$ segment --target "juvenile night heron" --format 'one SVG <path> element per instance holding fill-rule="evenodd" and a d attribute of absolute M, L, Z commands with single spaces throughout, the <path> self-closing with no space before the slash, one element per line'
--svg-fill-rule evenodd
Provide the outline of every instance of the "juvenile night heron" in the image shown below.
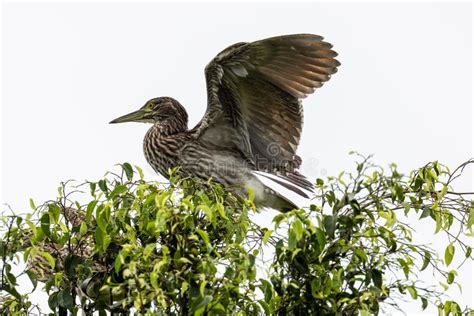
<path fill-rule="evenodd" d="M 242 195 L 248 187 L 254 191 L 256 206 L 269 207 L 286 212 L 297 207 L 293 202 L 275 189 L 275 185 L 284 187 L 304 197 L 308 197 L 307 191 L 312 191 L 313 185 L 297 171 L 302 161 L 296 153 L 303 127 L 303 109 L 300 100 L 327 82 L 340 64 L 335 58 L 338 54 L 331 49 L 332 45 L 324 41 L 320 36 L 308 34 L 298 34 L 274 37 L 249 43 L 238 43 L 230 46 L 217 55 L 205 68 L 208 99 L 207 111 L 201 121 L 193 129 L 188 129 L 188 116 L 184 107 L 175 99 L 168 97 L 159 97 L 150 100 L 138 110 L 113 120 L 109 123 L 141 122 L 154 124 L 145 135 L 143 147 L 146 159 L 156 172 L 168 177 L 168 168 L 178 167 L 182 175 L 206 179 L 210 178 L 224 186 L 235 188 L 235 192 Z"/>

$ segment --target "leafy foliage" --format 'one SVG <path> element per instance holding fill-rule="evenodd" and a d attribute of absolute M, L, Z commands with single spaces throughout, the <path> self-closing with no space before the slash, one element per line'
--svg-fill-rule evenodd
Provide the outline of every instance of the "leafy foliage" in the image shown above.
<path fill-rule="evenodd" d="M 473 193 L 453 192 L 452 183 L 472 161 L 468 161 L 453 172 L 435 161 L 404 177 L 392 163 L 388 172 L 360 155 L 354 172 L 316 180 L 316 195 L 309 210 L 296 210 L 275 216 L 273 229 L 259 227 L 251 218 L 256 209 L 251 199 L 239 200 L 223 188 L 210 182 L 178 178 L 172 170 L 168 186 L 145 181 L 141 169 L 126 163 L 122 164 L 120 174 L 109 173 L 104 179 L 75 186 L 71 183 L 60 184 L 58 199 L 37 206 L 30 200 L 33 213 L 1 216 L 5 231 L 0 241 L 1 279 L 0 313 L 11 315 L 26 315 L 39 307 L 30 302 L 28 294 L 18 286 L 19 278 L 28 277 L 34 290 L 42 281 L 49 296 L 49 306 L 58 315 L 77 314 L 80 309 L 90 316 L 95 311 L 102 313 L 106 310 L 126 314 L 132 310 L 141 315 L 273 315 L 328 314 L 361 315 L 376 314 L 386 305 L 398 306 L 405 297 L 418 300 L 424 310 L 429 303 L 436 304 L 442 315 L 457 315 L 468 309 L 443 296 L 443 290 L 457 282 L 455 269 L 448 268 L 461 256 L 472 261 L 472 251 L 465 239 L 473 235 L 474 203 L 465 197 Z M 445 233 L 448 241 L 445 252 L 441 255 L 427 245 L 416 243 L 412 235 L 415 228 L 399 219 L 416 215 L 420 220 L 431 219 L 435 225 L 435 234 Z M 416 277 L 424 270 L 428 270 L 444 280 L 438 290 L 434 284 L 422 284 Z M 257 275 L 258 265 L 268 267 L 267 275 Z M 270 263 L 262 262 L 263 254 L 272 254 Z M 13 268 L 22 264 L 24 269 L 18 273 Z"/>

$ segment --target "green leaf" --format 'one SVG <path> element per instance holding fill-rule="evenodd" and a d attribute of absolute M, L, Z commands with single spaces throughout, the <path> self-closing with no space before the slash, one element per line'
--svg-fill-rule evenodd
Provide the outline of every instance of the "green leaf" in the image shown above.
<path fill-rule="evenodd" d="M 455 248 L 453 244 L 452 243 L 448 245 L 445 251 L 444 259 L 446 266 L 449 266 L 452 261 L 453 258 L 455 253 Z"/>
<path fill-rule="evenodd" d="M 444 315 L 446 316 L 450 315 L 451 311 L 451 307 L 452 303 L 451 301 L 446 301 L 444 305 Z"/>
<path fill-rule="evenodd" d="M 260 287 L 260 288 L 264 295 L 264 299 L 266 303 L 270 303 L 273 297 L 273 288 L 271 284 L 271 283 L 264 279 L 260 279 L 261 284 Z"/>
<path fill-rule="evenodd" d="M 55 260 L 50 254 L 46 252 L 40 251 L 39 253 L 49 264 L 52 270 L 54 270 L 55 266 Z"/>
<path fill-rule="evenodd" d="M 111 200 L 117 196 L 118 196 L 123 193 L 128 191 L 128 189 L 125 185 L 121 185 L 121 184 L 115 187 L 109 195 L 109 199 Z"/>
<path fill-rule="evenodd" d="M 426 298 L 422 297 L 421 296 L 422 306 L 422 310 L 425 310 L 427 308 L 428 304 L 428 300 Z"/>
<path fill-rule="evenodd" d="M 2 290 L 10 294 L 17 299 L 20 300 L 22 299 L 22 297 L 15 288 L 16 287 L 11 286 L 7 283 L 3 283 L 5 284 L 2 284 Z"/>
<path fill-rule="evenodd" d="M 228 279 L 232 279 L 233 278 L 235 274 L 233 269 L 231 267 L 227 267 L 225 273 L 224 272 L 224 277 Z"/>
<path fill-rule="evenodd" d="M 333 191 L 330 191 L 325 194 L 325 197 L 328 202 L 329 206 L 331 206 L 331 208 L 334 204 L 336 199 L 335 194 Z"/>
<path fill-rule="evenodd" d="M 61 211 L 60 207 L 56 204 L 54 203 L 52 203 L 48 205 L 48 212 L 50 215 L 50 219 L 51 219 L 53 223 L 58 223 Z"/>
<path fill-rule="evenodd" d="M 59 306 L 61 306 L 65 308 L 70 309 L 74 306 L 74 300 L 70 292 L 71 291 L 69 288 L 65 288 L 58 293 L 58 302 Z"/>
<path fill-rule="evenodd" d="M 324 215 L 323 220 L 323 224 L 326 231 L 326 233 L 329 237 L 334 238 L 335 228 L 336 221 L 334 216 L 326 215 Z"/>
<path fill-rule="evenodd" d="M 224 207 L 222 203 L 216 203 L 216 207 L 220 216 L 224 219 L 227 220 L 228 218 L 225 213 Z"/>
<path fill-rule="evenodd" d="M 8 269 L 6 275 L 6 276 L 8 280 L 11 285 L 16 286 L 17 284 L 17 279 L 15 275 L 9 272 L 10 269 Z"/>
<path fill-rule="evenodd" d="M 470 257 L 472 252 L 472 248 L 468 246 L 466 248 L 465 257 L 468 258 Z"/>
<path fill-rule="evenodd" d="M 97 227 L 94 234 L 96 242 L 96 246 L 98 247 L 98 250 L 102 252 L 106 250 L 108 247 L 110 243 L 111 239 L 111 237 L 99 227 Z"/>
<path fill-rule="evenodd" d="M 378 213 L 379 217 L 383 218 L 384 219 L 389 220 L 390 218 L 390 217 L 389 213 L 388 213 L 384 211 L 379 211 Z"/>
<path fill-rule="evenodd" d="M 406 278 L 408 279 L 408 278 L 410 271 L 409 267 L 406 261 L 401 258 L 398 258 L 397 260 L 402 268 L 402 269 L 404 273 Z"/>
<path fill-rule="evenodd" d="M 141 180 L 143 180 L 144 176 L 143 170 L 139 167 L 135 165 L 134 166 L 138 173 Z"/>
<path fill-rule="evenodd" d="M 171 192 L 161 192 L 161 194 L 158 194 L 155 198 L 155 203 L 157 207 L 161 208 L 165 208 L 166 206 L 166 202 L 170 199 L 171 195 Z"/>
<path fill-rule="evenodd" d="M 448 272 L 447 281 L 448 284 L 452 284 L 454 281 L 455 277 L 457 274 L 457 272 L 453 270 L 452 270 Z"/>
<path fill-rule="evenodd" d="M 128 249 L 122 249 L 117 256 L 114 262 L 114 269 L 117 274 L 120 270 L 121 266 L 125 263 L 125 259 L 126 259 L 129 253 Z"/>
<path fill-rule="evenodd" d="M 46 236 L 51 237 L 50 226 L 50 217 L 48 213 L 44 213 L 41 217 L 41 229 Z"/>
<path fill-rule="evenodd" d="M 207 248 L 208 247 L 210 246 L 209 243 L 209 238 L 208 234 L 204 231 L 200 229 L 196 229 L 196 231 L 200 236 L 204 242 Z"/>
<path fill-rule="evenodd" d="M 91 195 L 95 197 L 96 185 L 98 185 L 94 182 L 89 182 L 90 189 Z"/>
<path fill-rule="evenodd" d="M 128 180 L 131 181 L 133 178 L 133 169 L 131 165 L 128 163 L 126 162 L 122 164 L 122 167 L 125 173 Z"/>
<path fill-rule="evenodd" d="M 143 254 L 144 258 L 148 258 L 153 252 L 156 248 L 156 244 L 152 243 L 147 245 L 146 246 L 144 250 L 143 249 Z M 129 253 L 129 252 L 128 248 L 125 253 L 125 248 L 124 251 L 124 255 Z"/>
<path fill-rule="evenodd" d="M 291 250 L 295 249 L 297 244 L 297 240 L 295 231 L 293 230 L 291 230 L 289 234 L 288 243 L 288 249 Z"/>
<path fill-rule="evenodd" d="M 92 200 L 88 205 L 86 211 L 86 221 L 89 223 L 92 217 L 93 212 L 98 202 L 97 200 Z"/>
<path fill-rule="evenodd" d="M 299 219 L 295 219 L 292 224 L 292 230 L 294 231 L 296 240 L 297 241 L 301 240 L 301 239 L 303 236 L 303 227 L 302 223 Z"/>
<path fill-rule="evenodd" d="M 155 272 L 151 272 L 150 275 L 150 282 L 153 287 L 154 288 L 158 290 L 160 289 L 160 287 L 158 283 L 158 273 Z"/>
<path fill-rule="evenodd" d="M 372 269 L 371 273 L 372 275 L 372 279 L 375 286 L 380 289 L 382 288 L 383 281 L 382 277 L 382 273 L 381 271 L 376 269 Z"/>
<path fill-rule="evenodd" d="M 189 283 L 185 281 L 183 282 L 182 282 L 180 291 L 181 295 L 182 295 L 187 291 L 189 287 Z"/>
<path fill-rule="evenodd" d="M 30 208 L 33 210 L 36 210 L 36 206 L 32 198 L 30 198 L 29 201 Z"/>
<path fill-rule="evenodd" d="M 96 211 L 96 217 L 97 225 L 105 234 L 107 231 L 107 229 L 109 225 L 109 221 L 107 220 L 108 214 L 108 210 L 109 210 L 108 206 L 103 206 L 105 207 L 98 207 Z"/>
<path fill-rule="evenodd" d="M 213 214 L 213 213 L 209 206 L 202 204 L 200 205 L 198 205 L 197 208 L 198 209 L 202 210 L 206 216 L 206 217 L 209 222 L 213 222 L 214 217 Z"/>
<path fill-rule="evenodd" d="M 365 310 L 359 310 L 359 316 L 371 316 L 371 313 L 369 311 Z"/>
<path fill-rule="evenodd" d="M 37 286 L 38 282 L 37 278 L 36 273 L 30 270 L 27 270 L 26 272 L 33 286 L 33 289 L 30 291 L 34 292 Z"/>
<path fill-rule="evenodd" d="M 272 315 L 272 312 L 268 304 L 263 300 L 259 300 L 258 302 L 262 308 L 266 316 L 267 315 L 269 316 Z"/>
<path fill-rule="evenodd" d="M 435 234 L 439 232 L 440 231 L 442 227 L 440 211 L 436 211 L 435 214 L 435 219 L 436 223 Z"/>
<path fill-rule="evenodd" d="M 213 300 L 213 296 L 209 295 L 205 295 L 207 296 L 201 297 L 197 300 L 195 302 L 191 307 L 191 312 L 193 313 L 200 309 L 201 308 L 207 306 Z"/>
<path fill-rule="evenodd" d="M 431 253 L 427 251 L 424 251 L 423 264 L 420 270 L 421 271 L 422 271 L 427 268 L 428 264 L 430 263 L 431 257 Z"/>
<path fill-rule="evenodd" d="M 204 297 L 204 293 L 205 293 L 206 286 L 208 283 L 207 281 L 203 281 L 200 285 L 199 290 L 199 294 L 200 292 L 201 297 Z"/>
<path fill-rule="evenodd" d="M 446 284 L 442 282 L 439 282 L 439 284 L 446 292 L 448 290 L 449 286 Z"/>
<path fill-rule="evenodd" d="M 266 230 L 264 234 L 264 236 L 262 240 L 264 245 L 266 245 L 273 232 L 273 230 Z"/>
<path fill-rule="evenodd" d="M 273 222 L 275 223 L 275 229 L 277 229 L 282 221 L 286 219 L 286 214 L 279 214 L 275 216 L 272 221 Z"/>
<path fill-rule="evenodd" d="M 310 283 L 311 289 L 311 293 L 314 298 L 319 299 L 323 299 L 324 297 L 322 290 L 324 290 L 324 286 L 322 286 L 321 281 L 321 279 L 317 278 L 311 280 L 311 285 Z"/>
<path fill-rule="evenodd" d="M 107 193 L 108 191 L 108 189 L 106 181 L 102 179 L 102 181 L 101 179 L 98 183 L 98 185 L 102 192 Z"/>
<path fill-rule="evenodd" d="M 315 230 L 316 237 L 319 245 L 319 249 L 320 253 L 325 247 L 326 241 L 326 236 L 324 232 L 321 229 L 317 228 Z"/>
<path fill-rule="evenodd" d="M 24 251 L 23 256 L 23 261 L 26 262 L 27 262 L 30 255 L 32 249 L 36 249 L 35 246 L 33 246 L 28 248 Z M 2 258 L 3 256 L 5 254 L 2 254 Z M 1 246 L 1 241 L 0 244 Z"/>
<path fill-rule="evenodd" d="M 416 291 L 415 287 L 411 286 L 407 286 L 407 289 L 412 298 L 415 300 L 418 298 L 417 289 Z"/>
<path fill-rule="evenodd" d="M 252 201 L 253 202 L 255 197 L 255 193 L 254 190 L 249 187 L 247 189 L 248 193 L 248 197 L 249 201 Z"/>
<path fill-rule="evenodd" d="M 424 207 L 423 210 L 422 214 L 421 214 L 419 219 L 422 219 L 427 217 L 431 215 L 431 209 L 428 207 Z"/>
<path fill-rule="evenodd" d="M 358 248 L 354 250 L 354 254 L 355 253 L 357 257 L 359 257 L 362 262 L 367 262 L 368 258 L 367 255 L 363 249 L 359 248 Z"/>
<path fill-rule="evenodd" d="M 178 263 L 179 262 L 187 264 L 193 264 L 191 263 L 193 262 L 188 259 L 184 257 L 182 257 L 178 259 Z"/>
<path fill-rule="evenodd" d="M 80 226 L 79 235 L 82 236 L 86 234 L 88 229 L 87 224 L 84 222 L 82 222 Z"/>
<path fill-rule="evenodd" d="M 71 276 L 75 276 L 76 272 L 76 267 L 80 264 L 82 260 L 79 256 L 72 254 L 68 254 L 64 260 L 64 269 L 66 273 L 66 275 Z"/>
<path fill-rule="evenodd" d="M 469 211 L 469 215 L 468 220 L 466 226 L 467 224 L 467 228 L 471 228 L 474 224 L 474 202 L 473 205 L 472 204 Z"/>
<path fill-rule="evenodd" d="M 162 254 L 164 257 L 168 256 L 170 250 L 169 249 L 166 245 L 162 245 L 161 252 L 162 250 Z"/>
<path fill-rule="evenodd" d="M 55 311 L 59 305 L 58 294 L 60 292 L 55 292 L 50 295 L 48 299 L 48 306 L 49 306 L 51 310 Z"/>
<path fill-rule="evenodd" d="M 455 316 L 460 315 L 461 315 L 461 310 L 459 306 L 455 301 L 451 301 L 450 311 L 452 316 L 457 315 Z"/>

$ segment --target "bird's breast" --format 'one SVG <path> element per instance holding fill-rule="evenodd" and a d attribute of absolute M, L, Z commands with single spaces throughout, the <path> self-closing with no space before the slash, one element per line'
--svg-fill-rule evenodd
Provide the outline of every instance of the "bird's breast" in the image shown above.
<path fill-rule="evenodd" d="M 179 166 L 179 154 L 186 142 L 183 135 L 178 134 L 166 136 L 160 135 L 159 131 L 153 128 L 151 128 L 145 136 L 143 144 L 144 155 L 147 161 L 156 172 L 168 178 L 169 174 L 168 170 Z"/>

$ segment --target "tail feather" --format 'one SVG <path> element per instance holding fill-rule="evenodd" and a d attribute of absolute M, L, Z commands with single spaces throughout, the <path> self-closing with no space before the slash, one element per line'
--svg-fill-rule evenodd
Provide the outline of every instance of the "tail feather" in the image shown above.
<path fill-rule="evenodd" d="M 312 193 L 314 192 L 314 188 L 313 184 L 309 181 L 307 179 L 305 176 L 295 171 L 296 172 L 286 174 L 285 177 L 289 181 L 307 190 Z"/>
<path fill-rule="evenodd" d="M 276 175 L 265 172 L 259 171 L 254 171 L 253 173 L 257 175 L 265 178 L 270 180 L 295 193 L 307 199 L 311 197 L 305 192 L 305 190 L 310 192 L 307 193 L 312 193 L 312 190 L 309 190 L 308 186 L 304 184 L 304 181 L 301 186 L 299 183 L 300 181 L 295 180 L 297 179 L 290 179 L 286 177 Z M 310 182 L 305 179 L 308 183 Z M 312 184 L 311 187 L 312 189 Z"/>

